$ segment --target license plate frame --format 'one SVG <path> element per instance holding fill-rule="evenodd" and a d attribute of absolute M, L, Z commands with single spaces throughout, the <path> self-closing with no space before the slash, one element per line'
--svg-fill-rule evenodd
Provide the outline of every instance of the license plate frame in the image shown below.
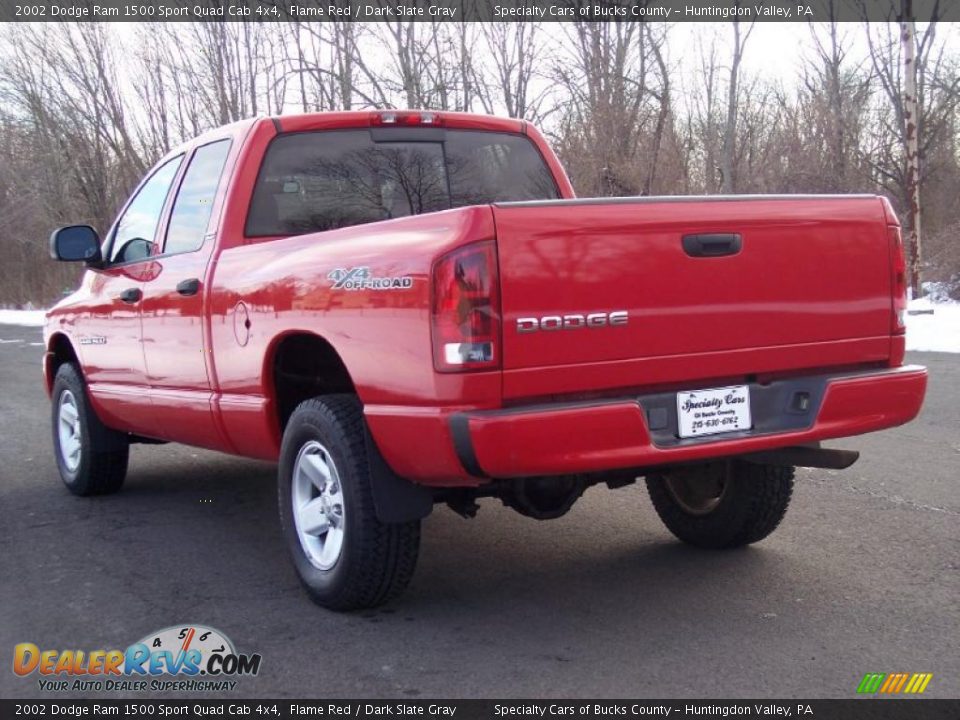
<path fill-rule="evenodd" d="M 735 385 L 731 386 L 677 392 L 678 436 L 682 439 L 694 438 L 748 430 L 752 429 L 752 412 L 749 385 Z"/>

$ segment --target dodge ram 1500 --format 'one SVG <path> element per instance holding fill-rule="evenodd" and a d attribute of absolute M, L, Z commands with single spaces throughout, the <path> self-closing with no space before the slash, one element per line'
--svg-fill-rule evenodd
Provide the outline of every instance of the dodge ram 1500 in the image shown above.
<path fill-rule="evenodd" d="M 469 518 L 481 497 L 495 497 L 524 515 L 544 520 L 565 514 L 589 485 L 623 486 L 643 477 L 657 514 L 679 539 L 704 548 L 730 548 L 761 541 L 778 526 L 790 501 L 795 466 L 845 468 L 858 454 L 819 446 L 821 441 L 893 427 L 917 416 L 926 390 L 926 369 L 905 364 L 905 270 L 899 223 L 888 201 L 878 196 L 761 196 L 576 199 L 568 178 L 539 131 L 520 120 L 441 112 L 376 111 L 256 118 L 211 131 L 162 158 L 135 191 L 102 241 L 89 225 L 63 227 L 50 236 L 53 258 L 86 263 L 81 287 L 47 313 L 44 372 L 51 399 L 54 455 L 65 486 L 78 496 L 114 492 L 124 482 L 131 443 L 177 442 L 277 462 L 281 528 L 300 580 L 315 601 L 333 610 L 375 606 L 397 595 L 411 579 L 418 553 L 421 521 L 438 502 Z"/>

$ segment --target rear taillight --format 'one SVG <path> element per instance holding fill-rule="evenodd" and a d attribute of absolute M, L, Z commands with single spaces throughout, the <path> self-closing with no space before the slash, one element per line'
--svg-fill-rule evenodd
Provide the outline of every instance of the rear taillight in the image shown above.
<path fill-rule="evenodd" d="M 432 282 L 432 335 L 435 367 L 438 371 L 451 372 L 470 370 L 494 369 L 500 366 L 500 316 L 496 253 L 493 241 L 474 244 L 454 251 L 441 258 L 434 264 Z"/>
<path fill-rule="evenodd" d="M 907 288 L 906 265 L 901 233 L 901 227 L 892 225 L 887 228 L 890 244 L 893 302 L 892 329 L 893 334 L 904 334 L 906 327 L 905 323 L 907 307 Z"/>

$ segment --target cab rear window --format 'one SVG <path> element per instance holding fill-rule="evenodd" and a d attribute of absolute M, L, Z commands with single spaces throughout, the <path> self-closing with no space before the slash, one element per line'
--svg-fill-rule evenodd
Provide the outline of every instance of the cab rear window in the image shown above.
<path fill-rule="evenodd" d="M 375 139 L 369 129 L 296 133 L 277 137 L 269 146 L 256 184 L 246 224 L 246 236 L 256 237 L 303 234 L 470 205 L 509 201 L 554 199 L 559 197 L 558 189 L 540 153 L 529 139 L 521 135 L 448 129 L 438 136 L 425 134 L 426 141 L 417 141 L 409 132 L 392 139 L 389 133 L 380 133 Z"/>

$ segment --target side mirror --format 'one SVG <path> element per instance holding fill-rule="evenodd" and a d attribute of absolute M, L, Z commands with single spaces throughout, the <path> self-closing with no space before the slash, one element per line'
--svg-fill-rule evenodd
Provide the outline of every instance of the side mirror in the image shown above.
<path fill-rule="evenodd" d="M 89 263 L 95 263 L 101 261 L 100 242 L 98 234 L 93 228 L 87 225 L 74 225 L 59 228 L 52 233 L 50 240 L 50 254 L 53 259 L 61 261 L 81 261 Z"/>

